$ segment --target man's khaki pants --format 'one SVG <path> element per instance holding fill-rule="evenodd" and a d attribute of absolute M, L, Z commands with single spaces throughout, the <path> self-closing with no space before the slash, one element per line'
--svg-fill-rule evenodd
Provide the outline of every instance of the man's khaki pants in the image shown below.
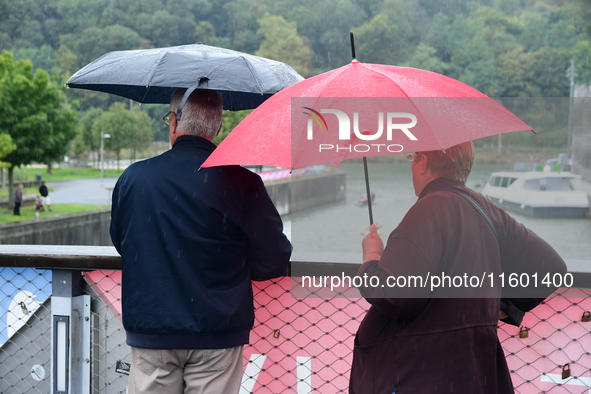
<path fill-rule="evenodd" d="M 218 349 L 148 349 L 131 347 L 131 369 L 129 379 L 128 394 L 234 394 L 239 392 L 243 370 L 243 345 L 234 348 Z"/>

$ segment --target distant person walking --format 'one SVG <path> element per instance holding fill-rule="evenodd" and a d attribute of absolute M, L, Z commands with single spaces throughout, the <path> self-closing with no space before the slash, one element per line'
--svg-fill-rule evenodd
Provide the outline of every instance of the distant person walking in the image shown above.
<path fill-rule="evenodd" d="M 50 211 L 51 213 L 51 203 L 50 198 L 48 194 L 48 189 L 44 181 L 40 183 L 42 184 L 39 188 L 39 194 L 40 192 L 42 202 L 44 207 L 47 206 L 49 212 Z"/>
<path fill-rule="evenodd" d="M 19 215 L 20 217 L 20 207 L 24 199 L 22 190 L 24 186 L 21 182 L 21 185 L 20 183 L 15 191 L 14 198 L 14 209 L 13 214 L 15 215 Z"/>

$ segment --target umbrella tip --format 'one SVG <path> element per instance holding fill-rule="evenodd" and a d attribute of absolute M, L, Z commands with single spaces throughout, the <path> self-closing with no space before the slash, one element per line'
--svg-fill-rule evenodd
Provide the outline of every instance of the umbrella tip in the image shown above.
<path fill-rule="evenodd" d="M 533 129 L 531 131 L 535 134 L 539 134 Z"/>
<path fill-rule="evenodd" d="M 356 61 L 355 45 L 354 42 L 354 36 L 353 32 L 350 32 L 350 39 L 351 47 L 352 61 Z"/>

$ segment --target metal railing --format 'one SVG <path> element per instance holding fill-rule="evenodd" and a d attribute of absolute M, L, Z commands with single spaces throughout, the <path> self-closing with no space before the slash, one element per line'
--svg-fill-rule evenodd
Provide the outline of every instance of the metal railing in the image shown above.
<path fill-rule="evenodd" d="M 2 318 L 6 317 L 6 328 L 0 322 L 0 394 L 38 393 L 126 393 L 129 362 L 129 352 L 121 322 L 120 296 L 121 284 L 120 259 L 113 247 L 0 245 L 0 310 Z M 294 287 L 292 278 L 285 277 L 275 280 L 254 283 L 256 318 L 249 345 L 245 347 L 244 371 L 241 393 L 347 393 L 354 335 L 370 304 L 356 296 L 356 289 L 345 289 L 343 294 L 327 294 Z M 517 393 L 591 393 L 591 284 L 590 261 L 567 261 L 577 288 L 560 289 L 544 303 L 526 315 L 522 329 L 500 323 L 498 333 L 505 352 Z M 292 270 L 313 269 L 315 275 L 355 275 L 358 265 L 344 262 L 343 256 L 316 262 L 311 255 L 292 263 Z"/>

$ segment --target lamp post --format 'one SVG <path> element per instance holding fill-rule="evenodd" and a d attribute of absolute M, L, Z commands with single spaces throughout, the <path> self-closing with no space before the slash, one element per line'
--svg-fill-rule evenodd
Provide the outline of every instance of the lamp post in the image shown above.
<path fill-rule="evenodd" d="M 101 186 L 103 186 L 104 168 L 104 139 L 107 138 L 111 138 L 110 134 L 105 134 L 101 133 L 101 137 L 100 154 L 100 158 L 101 178 Z"/>

